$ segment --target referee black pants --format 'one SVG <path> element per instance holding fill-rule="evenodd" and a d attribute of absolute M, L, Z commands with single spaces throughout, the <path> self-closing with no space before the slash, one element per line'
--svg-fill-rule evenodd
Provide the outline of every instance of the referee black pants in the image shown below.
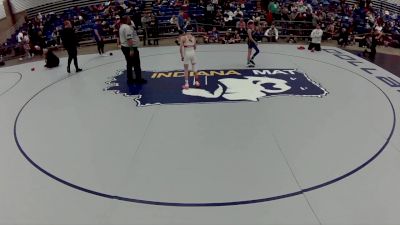
<path fill-rule="evenodd" d="M 127 64 L 127 81 L 129 82 L 133 82 L 136 78 L 136 80 L 140 80 L 142 79 L 141 72 L 142 74 L 140 63 L 140 57 L 139 52 L 137 47 L 133 48 L 134 53 L 133 56 L 130 56 L 130 49 L 131 48 L 122 46 L 121 49 L 125 57 Z M 135 79 L 133 78 L 133 74 L 132 67 L 134 67 L 135 75 Z"/>
<path fill-rule="evenodd" d="M 77 52 L 77 48 L 75 47 L 71 47 L 66 49 L 68 54 L 68 63 L 67 67 L 69 71 L 70 66 L 72 61 L 74 61 L 74 65 L 77 71 L 79 67 L 78 66 Z"/>

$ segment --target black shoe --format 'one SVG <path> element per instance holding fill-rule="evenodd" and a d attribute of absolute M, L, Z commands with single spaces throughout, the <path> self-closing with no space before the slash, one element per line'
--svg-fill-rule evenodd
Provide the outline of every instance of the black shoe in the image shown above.
<path fill-rule="evenodd" d="M 252 58 L 249 62 L 253 65 L 255 65 L 255 63 Z"/>
<path fill-rule="evenodd" d="M 67 71 L 69 74 L 70 72 L 70 68 L 68 66 Z"/>
<path fill-rule="evenodd" d="M 76 70 L 77 74 L 78 73 L 82 71 L 82 70 L 83 69 L 79 68 L 77 69 Z"/>

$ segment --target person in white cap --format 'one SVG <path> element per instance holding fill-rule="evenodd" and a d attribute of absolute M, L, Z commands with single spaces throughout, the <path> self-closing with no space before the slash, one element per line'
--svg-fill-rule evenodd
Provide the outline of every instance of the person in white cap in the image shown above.
<path fill-rule="evenodd" d="M 195 74 L 195 87 L 198 88 L 200 87 L 200 83 L 197 71 L 195 67 L 196 63 L 196 56 L 195 52 L 196 48 L 196 39 L 192 34 L 192 27 L 193 26 L 189 25 L 186 28 L 186 32 L 180 39 L 180 47 L 181 61 L 183 62 L 184 66 L 184 76 L 185 82 L 183 86 L 182 85 L 182 89 L 186 90 L 189 89 L 189 64 L 193 65 L 192 66 L 192 70 Z"/>

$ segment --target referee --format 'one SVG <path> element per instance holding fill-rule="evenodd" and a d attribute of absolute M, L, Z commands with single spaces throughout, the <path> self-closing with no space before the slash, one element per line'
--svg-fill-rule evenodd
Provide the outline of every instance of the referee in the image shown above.
<path fill-rule="evenodd" d="M 136 83 L 139 84 L 144 84 L 148 82 L 142 78 L 141 74 L 140 57 L 138 47 L 140 41 L 138 36 L 132 25 L 131 20 L 129 16 L 124 16 L 121 20 L 121 25 L 119 31 L 120 37 L 121 49 L 125 57 L 127 64 L 127 83 L 130 84 Z M 133 78 L 132 67 L 134 67 L 135 75 L 135 79 Z"/>

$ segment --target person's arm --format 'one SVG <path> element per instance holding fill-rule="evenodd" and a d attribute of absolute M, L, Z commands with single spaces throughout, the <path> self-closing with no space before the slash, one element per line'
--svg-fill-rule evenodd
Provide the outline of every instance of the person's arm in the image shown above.
<path fill-rule="evenodd" d="M 197 41 L 195 37 L 194 38 L 194 50 L 198 49 L 197 48 Z"/>
<path fill-rule="evenodd" d="M 267 29 L 264 35 L 268 37 L 269 35 L 270 29 L 271 28 Z"/>
<path fill-rule="evenodd" d="M 315 31 L 314 29 L 311 33 L 310 37 L 313 38 L 315 38 Z"/>
<path fill-rule="evenodd" d="M 321 29 L 319 33 L 318 31 L 318 38 L 322 38 L 323 35 L 323 31 Z"/>

